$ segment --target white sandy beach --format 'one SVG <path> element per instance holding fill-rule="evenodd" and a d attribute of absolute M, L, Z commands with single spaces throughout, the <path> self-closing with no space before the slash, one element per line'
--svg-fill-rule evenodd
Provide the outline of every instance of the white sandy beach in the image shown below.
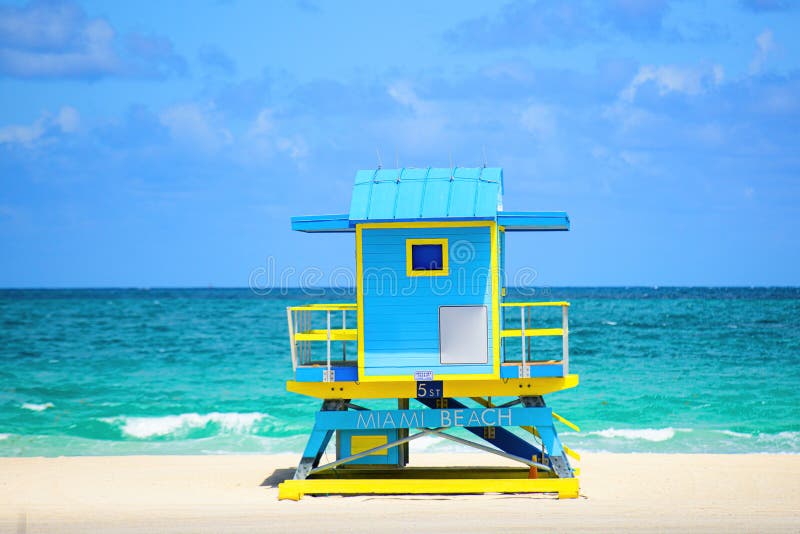
<path fill-rule="evenodd" d="M 307 497 L 298 502 L 277 500 L 276 482 L 290 475 L 298 457 L 291 455 L 168 456 L 25 458 L 0 458 L 0 530 L 4 532 L 72 532 L 101 531 L 215 532 L 248 531 L 277 532 L 347 532 L 372 531 L 442 532 L 603 531 L 729 531 L 743 532 L 800 531 L 800 455 L 717 455 L 585 454 L 581 466 L 581 498 L 569 500 L 527 495 Z M 504 459 L 472 454 L 428 455 L 414 457 L 414 465 L 503 465 Z"/>

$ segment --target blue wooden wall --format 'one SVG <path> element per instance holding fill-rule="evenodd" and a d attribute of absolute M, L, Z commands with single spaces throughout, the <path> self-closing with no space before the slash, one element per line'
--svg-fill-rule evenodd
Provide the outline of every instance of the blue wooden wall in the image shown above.
<path fill-rule="evenodd" d="M 484 374 L 493 372 L 492 319 L 492 302 L 490 272 L 491 250 L 491 228 L 482 227 L 412 228 L 390 228 L 364 229 L 362 235 L 362 273 L 364 316 L 364 353 L 365 375 L 373 376 L 413 375 L 415 370 L 432 370 L 436 374 Z M 438 308 L 443 305 L 486 305 L 489 319 L 488 340 L 488 364 L 440 365 Z M 449 276 L 406 276 L 406 241 L 410 238 L 448 238 Z"/>

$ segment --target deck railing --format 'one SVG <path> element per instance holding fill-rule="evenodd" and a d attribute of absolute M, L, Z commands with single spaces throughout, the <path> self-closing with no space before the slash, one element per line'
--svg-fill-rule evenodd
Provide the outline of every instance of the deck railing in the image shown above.
<path fill-rule="evenodd" d="M 356 312 L 358 306 L 354 303 L 337 303 L 335 304 L 313 304 L 287 307 L 287 318 L 288 322 L 293 370 L 296 371 L 298 365 L 307 365 L 315 363 L 312 352 L 311 342 L 326 342 L 327 347 L 325 363 L 326 367 L 323 373 L 323 382 L 332 381 L 331 362 L 347 362 L 347 341 L 357 341 L 357 330 L 353 328 L 347 328 L 347 312 Z M 332 355 L 332 342 L 341 342 L 342 351 L 341 358 Z M 323 314 L 325 318 L 325 328 L 315 328 Z M 341 328 L 333 326 L 333 321 L 339 319 L 339 312 L 341 316 Z"/>
<path fill-rule="evenodd" d="M 333 380 L 332 364 L 353 364 L 356 359 L 347 360 L 347 342 L 357 340 L 357 329 L 347 327 L 348 315 L 353 323 L 356 319 L 357 307 L 356 303 L 337 303 L 333 304 L 312 304 L 287 307 L 287 314 L 293 370 L 297 370 L 298 365 L 326 365 L 322 376 L 325 382 Z M 519 310 L 519 328 L 501 328 L 504 353 L 503 362 L 509 362 L 505 357 L 508 340 L 520 338 L 520 378 L 530 378 L 530 366 L 534 364 L 532 360 L 531 338 L 549 336 L 562 336 L 562 351 L 560 363 L 563 370 L 563 377 L 568 374 L 569 364 L 568 302 L 559 301 L 555 302 L 510 302 L 502 303 L 507 318 Z M 562 319 L 560 328 L 536 328 L 532 323 L 532 307 L 562 307 Z M 326 344 L 326 352 L 324 362 L 319 356 L 315 358 L 312 352 L 312 342 L 322 342 Z M 334 341 L 341 343 L 341 356 L 332 353 Z M 324 327 L 320 328 L 320 320 L 324 320 Z"/>
<path fill-rule="evenodd" d="M 526 378 L 530 377 L 529 358 L 531 354 L 531 338 L 547 336 L 562 336 L 562 353 L 561 364 L 563 368 L 563 376 L 567 376 L 569 369 L 569 347 L 568 314 L 569 302 L 561 301 L 555 302 L 506 302 L 501 304 L 508 316 L 514 307 L 519 309 L 520 328 L 502 329 L 501 336 L 504 340 L 516 337 L 520 338 L 521 344 L 521 361 L 520 378 Z M 538 307 L 562 307 L 562 317 L 561 328 L 534 328 L 532 324 L 532 309 Z"/>

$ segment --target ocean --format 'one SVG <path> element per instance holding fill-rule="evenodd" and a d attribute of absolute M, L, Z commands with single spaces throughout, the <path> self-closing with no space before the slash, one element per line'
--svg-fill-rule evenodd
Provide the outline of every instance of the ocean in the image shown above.
<path fill-rule="evenodd" d="M 84 289 L 76 290 L 1 290 L 0 300 L 0 456 L 269 453 L 302 451 L 319 401 L 284 391 L 291 374 L 285 307 L 306 302 L 353 302 L 355 297 L 338 290 L 258 294 L 246 289 Z M 690 453 L 800 453 L 800 288 L 537 288 L 537 299 L 570 301 L 570 364 L 582 382 L 577 388 L 546 396 L 549 406 L 582 427 L 580 434 L 558 425 L 563 442 L 579 451 Z M 412 451 L 449 451 L 459 446 L 425 437 L 414 444 Z"/>

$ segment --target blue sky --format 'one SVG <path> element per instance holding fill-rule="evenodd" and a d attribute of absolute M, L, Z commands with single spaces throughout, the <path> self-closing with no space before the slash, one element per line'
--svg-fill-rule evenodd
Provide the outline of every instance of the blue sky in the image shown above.
<path fill-rule="evenodd" d="M 353 267 L 353 236 L 305 235 L 289 231 L 290 215 L 347 212 L 354 171 L 375 166 L 377 148 L 385 166 L 478 166 L 484 162 L 504 168 L 507 210 L 567 210 L 574 226 L 570 233 L 511 235 L 508 250 L 509 270 L 534 267 L 539 285 L 800 285 L 800 3 L 787 0 L 550 2 L 300 2 L 5 2 L 0 9 L 0 286 L 246 286 L 251 274 L 275 262 L 277 269 Z"/>

